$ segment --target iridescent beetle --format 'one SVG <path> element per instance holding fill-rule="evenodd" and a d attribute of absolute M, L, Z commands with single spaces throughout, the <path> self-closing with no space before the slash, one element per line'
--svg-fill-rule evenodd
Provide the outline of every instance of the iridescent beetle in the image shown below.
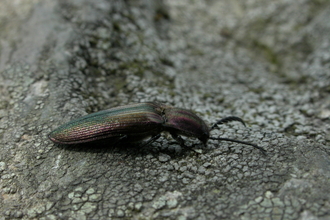
<path fill-rule="evenodd" d="M 206 146 L 208 139 L 234 142 L 252 146 L 260 150 L 266 156 L 266 150 L 254 144 L 248 142 L 226 138 L 220 138 L 210 137 L 210 131 L 218 127 L 218 125 L 232 121 L 236 121 L 240 122 L 245 126 L 244 121 L 240 118 L 233 116 L 227 117 L 217 121 L 210 129 L 203 120 L 190 110 L 168 106 L 160 103 L 150 102 L 121 106 L 98 112 L 87 115 L 69 122 L 59 127 L 50 133 L 49 137 L 53 142 L 61 144 L 74 144 L 90 142 L 103 139 L 107 139 L 116 142 L 124 141 L 133 142 L 138 142 L 150 138 L 142 145 L 145 146 L 150 144 L 161 136 L 161 132 L 166 131 L 170 133 L 173 138 L 183 147 L 186 147 L 181 136 L 193 137 L 197 138 Z"/>

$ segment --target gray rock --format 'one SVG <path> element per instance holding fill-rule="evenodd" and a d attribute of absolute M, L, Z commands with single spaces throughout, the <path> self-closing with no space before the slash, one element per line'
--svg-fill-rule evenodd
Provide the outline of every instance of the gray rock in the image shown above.
<path fill-rule="evenodd" d="M 329 156 L 330 66 L 330 5 L 328 1 L 289 0 L 268 2 L 259 0 L 253 1 L 175 1 L 125 0 L 107 1 L 70 0 L 18 1 L 2 0 L 0 4 L 0 179 L 0 215 L 7 219 L 17 218 L 28 219 L 114 219 L 121 218 L 146 219 L 329 219 L 330 161 Z M 50 131 L 74 118 L 96 111 L 120 105 L 143 101 L 157 101 L 193 110 L 210 124 L 223 117 L 233 115 L 243 118 L 248 123 L 246 128 L 237 123 L 226 124 L 211 132 L 212 136 L 234 138 L 255 143 L 265 148 L 269 156 L 264 156 L 252 147 L 228 142 L 210 141 L 205 149 L 196 139 L 186 138 L 187 145 L 194 145 L 194 152 L 181 149 L 167 134 L 149 147 L 125 146 L 110 147 L 111 143 L 92 143 L 86 146 L 56 146 L 47 137 Z"/>

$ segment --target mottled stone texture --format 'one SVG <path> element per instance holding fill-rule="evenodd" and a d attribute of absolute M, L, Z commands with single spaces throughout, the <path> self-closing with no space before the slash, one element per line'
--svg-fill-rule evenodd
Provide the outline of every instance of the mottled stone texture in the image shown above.
<path fill-rule="evenodd" d="M 121 217 L 131 219 L 330 219 L 330 48 L 330 2 L 326 0 L 288 0 L 284 1 L 242 0 L 231 1 L 219 0 L 194 1 L 190 0 L 112 0 L 0 0 L 0 219 L 116 219 Z M 259 144 L 269 152 L 267 158 L 254 148 L 228 142 L 209 141 L 207 149 L 194 139 L 186 140 L 196 151 L 183 150 L 167 134 L 149 147 L 140 148 L 129 145 L 108 146 L 107 142 L 70 146 L 55 146 L 47 137 L 48 133 L 59 125 L 85 114 L 120 105 L 145 101 L 159 101 L 171 105 L 193 110 L 209 124 L 225 116 L 234 115 L 242 118 L 248 123 L 246 128 L 238 123 L 231 123 L 211 132 L 212 136 L 234 138 Z"/>

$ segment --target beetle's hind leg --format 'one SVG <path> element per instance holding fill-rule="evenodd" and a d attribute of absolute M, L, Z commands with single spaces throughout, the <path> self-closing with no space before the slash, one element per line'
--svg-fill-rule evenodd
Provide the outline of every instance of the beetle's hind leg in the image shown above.
<path fill-rule="evenodd" d="M 214 124 L 212 126 L 210 130 L 212 130 L 219 127 L 218 126 L 218 125 L 227 123 L 232 121 L 236 121 L 240 122 L 245 126 L 246 126 L 244 121 L 240 118 L 235 116 L 229 116 L 227 117 L 226 117 L 218 121 Z"/>
<path fill-rule="evenodd" d="M 126 135 L 122 135 L 124 136 L 121 136 L 116 140 L 112 143 L 112 146 L 116 147 L 123 141 L 129 137 Z"/>

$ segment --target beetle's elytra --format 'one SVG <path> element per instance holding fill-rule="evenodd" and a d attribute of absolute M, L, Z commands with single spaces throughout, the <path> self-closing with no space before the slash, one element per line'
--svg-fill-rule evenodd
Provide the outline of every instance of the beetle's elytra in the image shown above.
<path fill-rule="evenodd" d="M 229 138 L 220 138 L 210 137 L 210 131 L 218 127 L 217 125 L 233 121 L 239 121 L 245 125 L 244 121 L 238 117 L 232 116 L 224 118 L 218 121 L 210 128 L 206 124 L 203 120 L 190 110 L 169 106 L 159 103 L 151 102 L 121 106 L 98 112 L 87 115 L 69 122 L 59 127 L 50 133 L 49 137 L 53 142 L 61 144 L 73 144 L 84 143 L 104 139 L 108 139 L 115 142 L 121 141 L 136 142 L 149 138 L 144 145 L 150 144 L 160 137 L 160 132 L 167 131 L 181 146 L 186 147 L 181 136 L 194 137 L 198 139 L 206 146 L 208 139 L 229 141 L 252 146 L 259 149 L 264 155 L 266 151 L 262 148 L 254 144 Z"/>

